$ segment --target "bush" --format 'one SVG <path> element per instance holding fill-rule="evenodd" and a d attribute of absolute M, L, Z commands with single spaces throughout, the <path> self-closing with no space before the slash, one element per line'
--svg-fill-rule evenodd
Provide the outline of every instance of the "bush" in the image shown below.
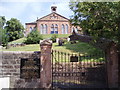
<path fill-rule="evenodd" d="M 36 30 L 33 31 L 29 34 L 28 35 L 26 38 L 27 39 L 23 42 L 26 44 L 38 44 L 40 40 L 44 39 L 43 38 L 41 34 L 38 34 L 40 33 Z"/>
<path fill-rule="evenodd" d="M 57 34 L 53 34 L 51 37 L 51 39 L 53 43 L 56 42 L 56 38 L 58 38 L 58 35 Z"/>
<path fill-rule="evenodd" d="M 0 45 L 3 45 L 1 46 L 6 47 L 8 43 L 9 39 L 9 37 L 6 31 L 6 29 L 1 29 L 0 27 Z"/>
<path fill-rule="evenodd" d="M 63 43 L 67 43 L 67 39 L 63 39 Z"/>

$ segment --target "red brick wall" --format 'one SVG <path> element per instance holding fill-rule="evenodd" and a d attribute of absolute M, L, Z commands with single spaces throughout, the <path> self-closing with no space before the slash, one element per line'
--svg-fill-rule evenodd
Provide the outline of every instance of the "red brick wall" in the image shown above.
<path fill-rule="evenodd" d="M 37 24 L 26 24 L 26 35 L 30 33 L 30 27 L 34 28 L 34 26 L 35 28 Z"/>
<path fill-rule="evenodd" d="M 54 25 L 57 24 L 58 26 L 58 34 L 62 34 L 62 23 L 65 27 L 66 29 L 66 23 L 68 26 L 68 34 L 71 34 L 72 32 L 72 28 L 77 28 L 74 26 L 72 26 L 69 21 L 63 20 L 40 20 L 39 22 L 38 20 L 36 24 L 26 24 L 26 35 L 30 33 L 29 29 L 30 31 L 30 27 L 35 28 L 33 27 L 37 27 L 37 29 L 40 33 L 40 30 L 41 24 L 45 25 L 46 23 L 48 32 L 47 34 L 51 34 L 51 25 L 54 24 Z M 79 32 L 78 33 L 82 34 L 82 29 L 80 27 L 76 27 L 79 29 Z"/>
<path fill-rule="evenodd" d="M 51 34 L 51 25 L 54 24 L 54 25 L 57 24 L 58 26 L 58 34 L 62 34 L 62 31 L 61 33 L 62 29 L 62 24 L 66 25 L 67 23 L 68 27 L 68 34 L 72 33 L 71 32 L 71 27 L 69 23 L 70 22 L 64 21 L 59 22 L 61 21 L 38 21 L 37 25 L 37 29 L 40 33 L 40 28 L 41 24 L 46 24 L 48 29 L 48 34 Z"/>
<path fill-rule="evenodd" d="M 70 20 L 56 13 L 52 13 L 48 15 L 40 19 L 39 18 L 36 22 L 38 23 L 33 24 L 35 23 L 26 23 L 26 32 L 28 35 L 29 31 L 30 26 L 31 27 L 35 27 L 36 26 L 38 31 L 40 32 L 40 28 L 42 23 L 43 25 L 46 24 L 47 26 L 48 34 L 51 34 L 51 25 L 54 24 L 54 25 L 57 24 L 58 26 L 58 34 L 62 34 L 62 25 L 63 23 L 65 27 L 67 23 L 68 27 L 68 34 L 73 33 L 70 31 L 72 31 L 71 27 L 72 27 L 69 21 Z M 57 17 L 55 18 L 50 18 L 53 16 Z"/>

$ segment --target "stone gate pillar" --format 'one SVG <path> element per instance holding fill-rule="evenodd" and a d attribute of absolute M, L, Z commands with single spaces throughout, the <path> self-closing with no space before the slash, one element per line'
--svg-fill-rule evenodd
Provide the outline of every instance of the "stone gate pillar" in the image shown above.
<path fill-rule="evenodd" d="M 48 40 L 44 40 L 40 41 L 41 55 L 40 60 L 41 58 L 41 64 L 40 79 L 40 88 L 50 88 L 51 87 L 52 79 L 52 75 L 51 60 L 51 55 L 52 41 Z"/>

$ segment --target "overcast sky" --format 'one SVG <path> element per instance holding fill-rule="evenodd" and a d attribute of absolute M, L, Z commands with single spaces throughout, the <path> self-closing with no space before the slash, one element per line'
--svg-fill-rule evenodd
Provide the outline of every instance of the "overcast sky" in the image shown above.
<path fill-rule="evenodd" d="M 51 8 L 49 8 L 53 5 L 56 5 L 57 7 L 57 13 L 62 15 L 68 18 L 70 18 L 70 17 L 73 13 L 69 8 L 69 0 L 63 0 L 65 1 L 57 0 L 0 0 L 0 16 L 6 16 L 4 17 L 8 20 L 10 20 L 10 18 L 17 18 L 25 27 L 25 23 L 28 22 L 32 22 L 36 20 L 38 16 L 38 18 L 40 18 L 50 13 L 51 13 Z"/>

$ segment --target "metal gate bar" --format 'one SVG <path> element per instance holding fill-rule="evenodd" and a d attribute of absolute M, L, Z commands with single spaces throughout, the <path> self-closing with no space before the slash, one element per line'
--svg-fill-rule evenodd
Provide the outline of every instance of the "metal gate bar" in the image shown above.
<path fill-rule="evenodd" d="M 60 52 L 60 51 L 53 50 L 52 53 L 52 77 L 53 87 L 66 88 L 76 88 L 93 87 L 106 87 L 106 81 L 105 76 L 106 78 L 105 62 L 104 53 L 99 53 L 92 55 L 81 55 L 80 53 L 72 54 L 64 52 Z"/>

